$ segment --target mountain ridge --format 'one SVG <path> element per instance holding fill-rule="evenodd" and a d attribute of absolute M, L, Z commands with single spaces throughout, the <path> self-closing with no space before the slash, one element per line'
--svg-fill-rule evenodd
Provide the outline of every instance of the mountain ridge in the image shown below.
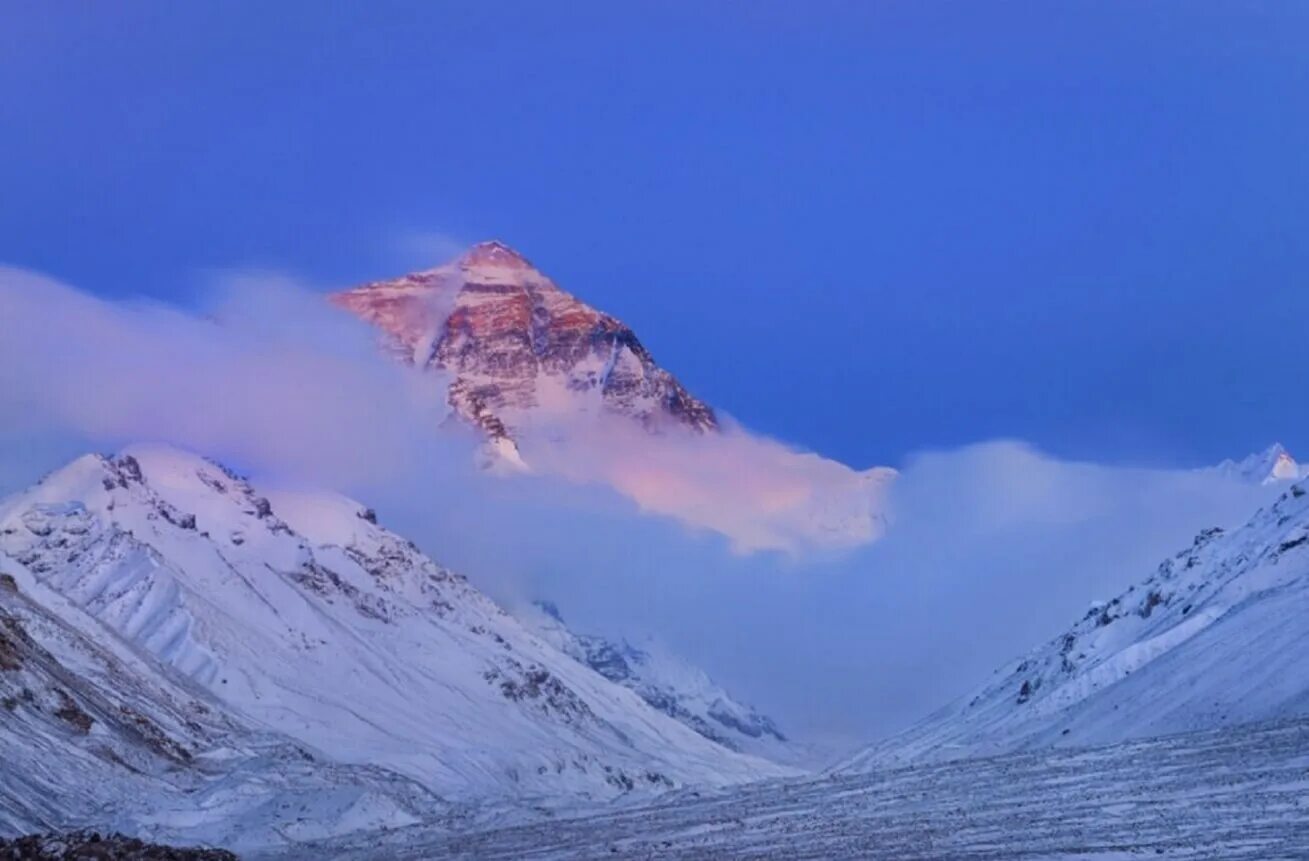
<path fill-rule="evenodd" d="M 516 614 L 537 634 L 565 653 L 612 681 L 636 692 L 647 703 L 716 743 L 775 762 L 803 766 L 819 758 L 808 746 L 788 737 L 770 717 L 733 696 L 699 667 L 693 666 L 655 642 L 640 648 L 623 639 L 615 640 L 592 634 L 578 633 L 567 624 L 555 603 L 539 600 Z"/>
<path fill-rule="evenodd" d="M 374 774 L 393 789 L 365 791 L 377 824 L 404 821 L 416 792 L 456 806 L 490 800 L 520 804 L 575 804 L 654 794 L 683 785 L 711 785 L 793 772 L 713 743 L 540 640 L 460 576 L 430 561 L 415 545 L 378 525 L 373 511 L 340 495 L 260 487 L 209 460 L 165 446 L 134 446 L 113 457 L 86 455 L 0 503 L 0 560 L 24 592 L 67 606 L 72 627 L 95 635 L 217 703 L 232 720 L 319 756 L 334 773 Z M 112 726 L 83 704 L 77 707 L 92 716 L 91 739 Z M 61 741 L 61 763 L 84 757 Z M 51 704 L 35 714 L 51 715 L 63 702 L 52 688 Z M 69 689 L 76 703 L 91 702 Z"/>
<path fill-rule="evenodd" d="M 1270 505 L 1260 508 L 1245 524 L 1228 531 L 1215 527 L 1200 532 L 1189 547 L 1163 561 L 1153 574 L 1108 601 L 1094 601 L 1083 617 L 1061 634 L 996 670 L 988 682 L 902 733 L 871 746 L 836 768 L 844 772 L 1053 747 L 1099 744 L 1309 715 L 1309 684 L 1301 670 L 1309 655 L 1309 632 L 1302 621 L 1309 612 L 1309 492 L 1303 483 L 1293 483 Z"/>
<path fill-rule="evenodd" d="M 1297 481 L 1309 477 L 1309 466 L 1302 466 L 1279 441 L 1261 451 L 1252 453 L 1239 461 L 1231 459 L 1225 460 L 1210 469 L 1216 473 L 1249 482 L 1268 485 L 1284 481 Z"/>

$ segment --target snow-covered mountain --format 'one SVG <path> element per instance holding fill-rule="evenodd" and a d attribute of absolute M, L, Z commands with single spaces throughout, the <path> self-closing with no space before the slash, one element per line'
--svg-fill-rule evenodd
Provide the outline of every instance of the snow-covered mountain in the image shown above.
<path fill-rule="evenodd" d="M 449 403 L 457 415 L 481 428 L 503 456 L 516 459 L 515 434 L 533 415 L 602 409 L 629 417 L 651 428 L 670 423 L 704 433 L 719 428 L 713 409 L 689 394 L 671 374 L 659 366 L 629 327 L 568 294 L 503 242 L 480 242 L 457 259 L 439 267 L 365 285 L 333 295 L 333 301 L 384 330 L 396 355 L 415 366 L 449 373 Z"/>
<path fill-rule="evenodd" d="M 914 761 L 965 757 L 1044 747 L 1097 744 L 1309 714 L 1309 528 L 1309 489 L 1294 483 L 1276 501 L 1229 534 L 1216 527 L 1199 533 L 1192 546 L 1163 562 L 1152 576 L 1108 601 L 1096 602 L 1078 622 L 1050 642 L 997 671 L 989 683 L 914 727 L 857 755 L 841 768 L 856 770 Z"/>
<path fill-rule="evenodd" d="M 334 294 L 330 301 L 379 329 L 388 351 L 399 360 L 441 378 L 451 415 L 473 425 L 485 436 L 482 465 L 500 473 L 530 472 L 561 477 L 574 483 L 604 485 L 633 500 L 640 509 L 725 535 L 740 550 L 855 546 L 877 539 L 886 527 L 886 499 L 896 471 L 879 467 L 861 470 L 757 436 L 721 418 L 657 363 L 629 326 L 568 294 L 505 243 L 482 242 L 446 265 Z"/>
<path fill-rule="evenodd" d="M 812 752 L 785 736 L 775 722 L 752 706 L 742 703 L 700 669 L 654 642 L 640 649 L 624 640 L 613 641 L 600 636 L 576 633 L 568 627 L 557 607 L 549 601 L 539 601 L 517 614 L 534 632 L 563 652 L 612 681 L 632 690 L 653 707 L 686 725 L 705 737 L 731 749 L 757 755 L 776 762 L 799 764 L 811 757 Z"/>
<path fill-rule="evenodd" d="M 692 784 L 715 785 L 787 773 L 786 769 L 712 742 L 539 639 L 459 576 L 430 561 L 412 544 L 379 526 L 371 510 L 332 493 L 259 492 L 248 481 L 207 460 L 171 448 L 141 445 L 114 457 L 84 456 L 0 505 L 0 556 L 19 591 L 6 590 L 1 606 L 27 630 L 41 630 L 46 609 L 62 607 L 59 631 L 29 646 L 19 633 L 6 634 L 0 677 L 7 709 L 35 728 L 16 736 L 8 719 L 0 731 L 11 748 L 52 737 L 82 770 L 77 781 L 55 773 L 46 780 L 86 786 L 164 769 L 170 761 L 216 749 L 234 763 L 254 742 L 220 742 L 223 735 L 261 734 L 343 769 L 373 768 L 374 781 L 395 784 L 378 818 L 405 821 L 405 804 L 497 800 L 567 804 Z M 42 649 L 95 683 L 68 682 Z M 45 676 L 19 677 L 33 666 Z M 239 776 L 225 790 L 239 794 Z"/>
<path fill-rule="evenodd" d="M 411 780 L 376 767 L 334 763 L 322 753 L 241 717 L 204 689 L 135 648 L 46 584 L 30 569 L 0 553 L 0 835 L 83 826 L 115 830 L 182 843 L 199 842 L 239 848 L 337 836 L 363 828 L 394 827 L 440 816 L 447 807 L 440 798 Z"/>
<path fill-rule="evenodd" d="M 1243 481 L 1260 484 L 1273 484 L 1283 481 L 1297 481 L 1309 477 L 1309 466 L 1302 466 L 1296 461 L 1281 443 L 1275 443 L 1264 450 L 1251 454 L 1239 461 L 1227 459 L 1211 469 L 1217 473 Z"/>

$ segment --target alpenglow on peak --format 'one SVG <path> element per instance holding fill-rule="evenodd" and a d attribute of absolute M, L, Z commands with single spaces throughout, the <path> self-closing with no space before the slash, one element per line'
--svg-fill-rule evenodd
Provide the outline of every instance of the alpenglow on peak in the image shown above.
<path fill-rule="evenodd" d="M 459 267 L 467 269 L 489 267 L 516 269 L 536 269 L 523 255 L 501 240 L 494 239 L 480 242 L 470 247 L 457 261 Z"/>
<path fill-rule="evenodd" d="M 518 432 L 533 422 L 571 420 L 579 416 L 603 414 L 619 415 L 653 431 L 665 428 L 705 432 L 718 431 L 719 425 L 713 409 L 690 394 L 673 375 L 659 366 L 629 326 L 564 291 L 505 242 L 494 240 L 478 243 L 451 262 L 435 268 L 367 284 L 332 295 L 331 301 L 380 328 L 399 358 L 418 367 L 443 371 L 452 377 L 447 396 L 454 415 L 482 429 L 497 451 L 516 461 Z"/>

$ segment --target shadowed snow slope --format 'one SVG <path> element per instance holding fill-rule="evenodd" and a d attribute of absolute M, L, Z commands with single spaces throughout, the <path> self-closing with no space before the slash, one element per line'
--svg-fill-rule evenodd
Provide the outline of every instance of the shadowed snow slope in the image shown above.
<path fill-rule="evenodd" d="M 1309 714 L 1309 528 L 1309 492 L 1297 483 L 1243 526 L 1227 533 L 1215 528 L 1200 533 L 1192 546 L 1163 562 L 1153 576 L 1107 602 L 1095 602 L 1083 618 L 1054 640 L 996 672 L 991 682 L 908 731 L 868 749 L 843 765 L 842 770 L 860 770 L 902 762 L 972 756 L 1055 745 L 1094 744 Z"/>
<path fill-rule="evenodd" d="M 103 639 L 105 627 L 252 722 L 323 752 L 336 762 L 378 766 L 405 776 L 449 800 L 603 799 L 686 784 L 721 784 L 775 775 L 785 770 L 707 740 L 534 636 L 463 579 L 429 560 L 415 546 L 378 526 L 370 510 L 331 494 L 259 493 L 247 481 L 202 458 L 164 447 L 135 447 L 114 458 L 85 456 L 0 505 L 0 556 L 97 623 L 87 639 Z"/>
<path fill-rule="evenodd" d="M 564 622 L 557 608 L 550 602 L 539 602 L 516 615 L 537 634 L 560 650 L 614 682 L 635 691 L 643 700 L 704 736 L 731 749 L 753 754 L 775 761 L 799 765 L 815 757 L 815 752 L 787 738 L 771 719 L 754 708 L 735 699 L 702 670 L 653 643 L 645 648 L 638 648 L 625 641 L 615 642 L 599 636 L 574 633 Z"/>

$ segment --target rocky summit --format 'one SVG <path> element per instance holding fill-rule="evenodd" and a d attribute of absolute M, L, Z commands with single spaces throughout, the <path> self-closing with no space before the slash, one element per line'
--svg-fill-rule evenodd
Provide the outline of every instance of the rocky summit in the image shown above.
<path fill-rule="evenodd" d="M 651 429 L 674 425 L 704 433 L 719 429 L 714 410 L 690 394 L 672 374 L 660 367 L 628 326 L 559 288 L 519 253 L 498 240 L 477 244 L 457 259 L 436 268 L 367 284 L 333 295 L 333 302 L 382 329 L 393 351 L 415 367 L 445 371 L 450 377 L 448 400 L 455 414 L 482 429 L 493 442 L 511 449 L 516 430 L 536 418 L 601 410 L 626 416 Z"/>

